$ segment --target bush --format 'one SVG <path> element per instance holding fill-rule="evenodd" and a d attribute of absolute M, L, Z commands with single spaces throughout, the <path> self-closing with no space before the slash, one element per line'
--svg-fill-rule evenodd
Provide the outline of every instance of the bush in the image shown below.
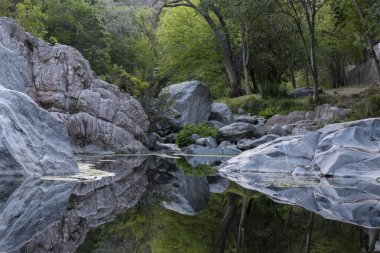
<path fill-rule="evenodd" d="M 268 107 L 264 110 L 259 112 L 259 116 L 266 117 L 264 118 L 269 118 L 275 115 L 280 113 L 280 111 L 278 107 L 274 106 L 269 106 L 271 107 Z"/>
<path fill-rule="evenodd" d="M 188 146 L 192 144 L 191 138 L 191 135 L 196 134 L 200 135 L 202 137 L 206 137 L 210 136 L 214 138 L 216 138 L 217 133 L 217 129 L 213 127 L 209 126 L 205 124 L 185 124 L 184 128 L 179 132 L 176 139 L 176 143 L 179 147 L 183 147 Z"/>
<path fill-rule="evenodd" d="M 376 117 L 380 117 L 380 96 L 376 95 L 378 96 L 372 96 L 367 98 L 362 102 L 353 108 L 351 113 L 350 115 L 350 119 L 354 120 L 366 118 Z"/>
<path fill-rule="evenodd" d="M 287 97 L 287 90 L 285 86 L 281 84 L 277 84 L 267 83 L 261 86 L 261 94 L 263 99 L 276 98 L 283 98 Z"/>

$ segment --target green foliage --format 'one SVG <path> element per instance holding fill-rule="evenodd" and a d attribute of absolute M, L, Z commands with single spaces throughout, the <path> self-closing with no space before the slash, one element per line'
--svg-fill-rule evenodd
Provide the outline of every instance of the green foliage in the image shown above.
<path fill-rule="evenodd" d="M 45 38 L 47 32 L 45 22 L 47 18 L 47 14 L 43 13 L 41 9 L 41 2 L 34 0 L 24 0 L 16 5 L 17 11 L 17 20 L 19 24 L 23 26 L 26 30 L 31 33 L 35 36 L 41 38 Z"/>
<path fill-rule="evenodd" d="M 253 115 L 259 115 L 260 113 L 269 115 L 273 113 L 278 114 L 287 114 L 293 111 L 301 111 L 310 110 L 314 109 L 313 106 L 308 97 L 295 99 L 291 98 L 283 98 L 263 99 L 255 95 L 249 96 L 244 96 L 237 98 L 222 98 L 217 101 L 219 101 L 227 104 L 231 109 L 236 114 L 239 108 L 243 109 L 244 111 Z"/>
<path fill-rule="evenodd" d="M 217 129 L 213 127 L 209 126 L 205 124 L 185 124 L 184 128 L 177 134 L 176 143 L 179 147 L 184 147 L 192 144 L 191 139 L 190 140 L 191 135 L 196 134 L 200 135 L 202 137 L 206 137 L 210 136 L 211 137 L 216 138 L 217 133 Z"/>
<path fill-rule="evenodd" d="M 226 87 L 226 83 L 227 79 L 225 75 L 222 50 L 217 41 L 210 27 L 204 19 L 195 13 L 195 11 L 189 8 L 175 8 L 166 10 L 164 14 L 162 15 L 157 33 L 158 40 L 159 58 L 157 65 L 156 72 L 157 77 L 167 80 L 171 83 L 180 82 L 186 80 L 200 80 L 209 85 L 214 95 L 219 95 L 224 89 L 215 89 L 212 87 Z"/>
<path fill-rule="evenodd" d="M 202 164 L 198 166 L 193 168 L 186 160 L 185 158 L 181 158 L 176 160 L 176 167 L 182 170 L 186 176 L 208 176 L 216 173 L 217 171 L 215 167 L 210 166 Z"/>
<path fill-rule="evenodd" d="M 115 64 L 110 67 L 110 68 L 108 72 L 105 76 L 102 76 L 103 79 L 120 87 L 121 90 L 128 93 L 132 95 L 139 96 L 147 90 L 150 86 L 148 82 L 143 81 L 136 77 L 126 72 L 124 68 Z"/>
<path fill-rule="evenodd" d="M 11 0 L 1 0 L 0 3 L 0 16 L 6 16 L 13 17 L 15 16 L 14 9 L 13 1 Z"/>
<path fill-rule="evenodd" d="M 266 118 L 269 118 L 275 115 L 280 113 L 280 111 L 278 107 L 274 106 L 269 106 L 271 107 L 268 107 L 262 111 L 259 112 L 259 115 Z"/>
<path fill-rule="evenodd" d="M 261 95 L 263 99 L 276 98 L 282 98 L 287 97 L 287 90 L 285 86 L 281 84 L 269 83 L 267 83 L 261 86 Z"/>
<path fill-rule="evenodd" d="M 370 96 L 360 103 L 353 108 L 351 113 L 349 117 L 353 120 L 375 117 L 380 117 L 380 98 L 379 94 L 374 96 Z"/>

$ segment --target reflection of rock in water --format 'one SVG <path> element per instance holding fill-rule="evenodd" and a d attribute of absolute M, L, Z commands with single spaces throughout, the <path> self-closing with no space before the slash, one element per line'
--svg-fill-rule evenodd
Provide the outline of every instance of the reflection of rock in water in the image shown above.
<path fill-rule="evenodd" d="M 21 246 L 27 241 L 31 239 L 34 235 L 44 230 L 57 220 L 62 218 L 74 186 L 73 182 L 46 181 L 36 178 L 27 178 L 9 196 L 0 206 L 0 252 L 11 252 Z M 16 178 L 15 186 L 20 183 L 20 178 Z"/>
<path fill-rule="evenodd" d="M 68 205 L 62 217 L 55 219 L 53 224 L 40 233 L 35 235 L 28 243 L 15 252 L 31 253 L 32 252 L 74 252 L 79 245 L 84 241 L 86 235 L 89 230 L 114 219 L 118 213 L 124 212 L 135 205 L 139 200 L 147 184 L 147 178 L 145 174 L 147 162 L 145 157 L 118 158 L 114 161 L 106 161 L 95 164 L 96 169 L 105 170 L 116 174 L 114 177 L 104 178 L 100 180 L 87 183 L 76 183 Z M 39 218 L 44 219 L 43 214 Z"/>
<path fill-rule="evenodd" d="M 207 207 L 210 192 L 207 177 L 189 176 L 184 175 L 183 171 L 177 169 L 175 165 L 174 161 L 160 159 L 156 159 L 156 165 L 154 170 L 150 171 L 149 175 L 153 184 L 151 193 L 160 201 L 165 208 L 182 214 L 191 215 L 195 215 Z"/>
<path fill-rule="evenodd" d="M 242 182 L 236 182 L 245 188 L 261 192 L 270 198 L 277 202 L 299 206 L 321 215 L 325 218 L 355 224 L 366 227 L 373 228 L 380 228 L 380 184 L 375 181 L 366 181 L 350 178 L 329 179 L 323 178 L 314 178 L 314 181 L 301 181 L 301 178 L 295 179 L 290 176 L 285 180 L 285 176 L 262 174 L 264 173 L 250 173 L 249 180 Z"/>

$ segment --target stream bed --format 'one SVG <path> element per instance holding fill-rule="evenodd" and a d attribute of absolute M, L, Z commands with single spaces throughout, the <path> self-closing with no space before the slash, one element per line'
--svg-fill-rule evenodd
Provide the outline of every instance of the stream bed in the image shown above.
<path fill-rule="evenodd" d="M 380 249 L 379 235 L 380 221 L 380 185 L 375 181 L 360 181 L 353 179 L 313 178 L 295 178 L 284 175 L 261 173 L 249 175 L 249 182 L 231 182 L 217 173 L 215 166 L 229 158 L 200 156 L 174 157 L 158 155 L 121 155 L 116 156 L 77 156 L 82 175 L 62 178 L 3 178 L 0 187 L 0 252 L 24 253 L 33 252 L 81 253 L 168 252 L 305 252 L 375 252 Z"/>

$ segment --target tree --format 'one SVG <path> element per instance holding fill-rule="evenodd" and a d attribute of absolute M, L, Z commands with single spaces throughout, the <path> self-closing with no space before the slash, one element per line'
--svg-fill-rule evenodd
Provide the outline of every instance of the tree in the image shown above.
<path fill-rule="evenodd" d="M 223 50 L 223 54 L 225 65 L 226 72 L 227 72 L 230 84 L 230 97 L 236 97 L 241 95 L 240 85 L 241 79 L 240 75 L 239 66 L 240 54 L 236 57 L 232 47 L 230 32 L 226 21 L 222 11 L 221 5 L 219 5 L 217 1 L 209 0 L 200 0 L 198 4 L 191 0 L 162 0 L 163 4 L 161 8 L 165 8 L 186 7 L 190 8 L 196 11 L 196 13 L 203 17 L 209 25 Z"/>
<path fill-rule="evenodd" d="M 328 0 L 276 0 L 283 6 L 282 10 L 285 14 L 289 15 L 295 24 L 302 40 L 305 51 L 308 66 L 311 74 L 314 90 L 313 100 L 316 104 L 318 97 L 318 73 L 316 59 L 316 40 L 315 36 L 316 16 L 318 12 L 327 1 Z M 303 27 L 303 21 L 306 21 L 307 29 L 308 41 L 307 41 Z"/>
<path fill-rule="evenodd" d="M 380 87 L 380 64 L 375 51 L 374 50 L 375 43 L 374 42 L 372 33 L 371 28 L 366 17 L 363 9 L 359 1 L 357 0 L 353 0 L 354 3 L 357 11 L 359 15 L 363 28 L 367 42 L 369 53 L 371 58 L 373 59 L 375 67 L 378 77 L 378 83 Z"/>

